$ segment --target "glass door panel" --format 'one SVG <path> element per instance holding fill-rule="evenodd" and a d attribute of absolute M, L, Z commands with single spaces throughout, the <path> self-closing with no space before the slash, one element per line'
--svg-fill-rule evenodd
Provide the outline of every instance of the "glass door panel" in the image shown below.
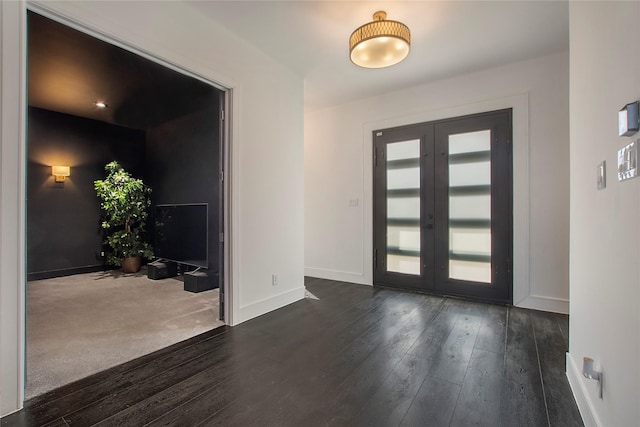
<path fill-rule="evenodd" d="M 448 266 L 449 278 L 479 283 L 491 283 L 491 129 L 457 134 L 448 135 L 448 183 L 449 213 Z"/>
<path fill-rule="evenodd" d="M 420 223 L 421 213 L 420 190 L 420 139 L 390 143 L 386 147 L 386 217 L 386 271 L 419 276 L 421 272 L 421 234 Z"/>
<path fill-rule="evenodd" d="M 374 151 L 374 255 L 374 284 L 503 302 L 511 302 L 512 206 L 512 175 L 510 138 L 511 126 L 511 110 L 503 110 L 469 116 L 375 131 L 373 135 Z"/>

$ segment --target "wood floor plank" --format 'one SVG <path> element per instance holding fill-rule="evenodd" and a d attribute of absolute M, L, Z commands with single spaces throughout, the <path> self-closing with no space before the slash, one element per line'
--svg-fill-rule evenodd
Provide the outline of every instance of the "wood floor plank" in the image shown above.
<path fill-rule="evenodd" d="M 409 427 L 425 425 L 436 427 L 443 426 L 449 426 L 460 391 L 460 386 L 440 379 L 427 376 L 423 382 L 415 398 L 400 425 Z"/>
<path fill-rule="evenodd" d="M 163 427 L 195 426 L 207 419 L 231 403 L 232 399 L 227 394 L 226 388 L 222 387 L 218 388 L 210 388 L 200 395 L 190 401 L 186 404 L 175 408 L 170 412 L 164 414 L 160 417 L 144 425 L 144 426 Z"/>
<path fill-rule="evenodd" d="M 453 383 L 461 385 L 463 382 L 476 340 L 482 317 L 466 314 L 460 314 L 452 329 L 445 340 L 438 347 L 438 351 L 434 359 L 433 365 L 429 371 L 429 375 Z"/>
<path fill-rule="evenodd" d="M 406 352 L 390 343 L 373 352 L 352 371 L 337 388 L 335 396 L 336 403 L 330 409 L 332 416 L 331 421 L 328 425 L 344 426 L 357 424 L 360 420 L 360 410 L 368 404 L 372 396 L 376 394 L 391 373 L 406 355 Z"/>
<path fill-rule="evenodd" d="M 406 354 L 387 377 L 376 393 L 372 395 L 368 402 L 359 413 L 359 418 L 363 425 L 376 426 L 396 426 L 400 425 L 420 388 L 431 365 L 431 361 L 411 354 Z"/>
<path fill-rule="evenodd" d="M 416 340 L 413 345 L 409 348 L 408 353 L 430 360 L 432 360 L 439 351 L 442 344 L 446 339 L 458 320 L 459 315 L 451 313 L 439 312 L 429 323 L 420 336 Z"/>
<path fill-rule="evenodd" d="M 347 284 L 348 283 L 330 281 L 320 279 L 308 285 L 308 291 L 317 296 L 320 303 L 334 308 L 345 309 L 362 302 L 375 294 L 377 290 L 370 286 Z"/>
<path fill-rule="evenodd" d="M 200 371 L 213 364 L 222 362 L 226 356 L 220 354 L 214 355 L 208 353 L 199 358 L 178 369 L 174 369 L 166 372 L 160 377 L 155 377 L 135 384 L 121 391 L 109 395 L 95 404 L 76 411 L 64 416 L 65 420 L 71 425 L 78 425 L 82 426 L 93 425 L 126 409 L 130 406 L 138 403 L 182 381 Z"/>
<path fill-rule="evenodd" d="M 248 329 L 254 332 L 265 333 L 271 333 L 289 325 L 293 321 L 298 321 L 306 311 L 306 306 L 310 303 L 306 300 L 302 300 L 299 304 L 292 304 L 284 307 L 277 313 L 271 312 L 250 320 L 236 327 L 237 329 L 242 330 Z"/>
<path fill-rule="evenodd" d="M 384 347 L 395 335 L 408 320 L 413 312 L 417 311 L 419 306 L 408 304 L 398 304 L 397 298 L 401 298 L 400 294 L 391 297 L 387 297 L 384 304 L 371 310 L 368 315 L 372 319 L 371 326 L 350 343 L 347 347 L 328 363 L 322 369 L 338 379 L 344 378 L 377 349 Z"/>
<path fill-rule="evenodd" d="M 220 384 L 230 379 L 231 375 L 230 365 L 233 361 L 228 358 L 208 369 L 201 371 L 186 379 L 160 391 L 159 392 L 100 421 L 95 424 L 104 426 L 115 425 L 142 425 L 160 417 L 175 407 L 182 405 L 197 396 L 212 388 L 216 388 Z"/>
<path fill-rule="evenodd" d="M 47 423 L 45 427 L 69 427 L 69 426 L 65 420 L 63 419 L 65 418 L 60 418 L 53 421 L 54 422 Z"/>
<path fill-rule="evenodd" d="M 551 426 L 582 426 L 583 423 L 576 404 L 572 399 L 566 399 L 566 396 L 573 394 L 565 377 L 566 365 L 565 352 L 568 350 L 556 315 L 542 312 L 531 312 L 536 342 L 538 351 L 547 407 Z"/>
<path fill-rule="evenodd" d="M 480 426 L 492 427 L 500 425 L 500 411 L 503 377 L 504 355 L 475 348 L 464 380 L 459 398 L 457 402 L 451 424 L 453 426 Z"/>
<path fill-rule="evenodd" d="M 487 312 L 483 315 L 482 324 L 478 333 L 478 337 L 475 344 L 475 348 L 488 351 L 504 354 L 506 342 L 506 325 L 508 308 L 504 306 L 494 305 L 487 306 Z"/>
<path fill-rule="evenodd" d="M 436 314 L 438 309 L 444 301 L 438 298 L 424 298 L 418 306 L 410 304 L 403 300 L 401 295 L 400 300 L 396 300 L 387 306 L 390 311 L 389 315 L 382 318 L 380 322 L 366 332 L 363 336 L 369 335 L 378 337 L 379 345 L 361 362 L 357 364 L 353 370 L 338 387 L 335 397 L 336 404 L 324 411 L 331 413 L 331 419 L 327 421 L 327 425 L 354 425 L 362 422 L 361 408 L 366 407 L 371 397 L 375 395 L 395 367 L 405 356 L 408 350 Z M 421 384 L 421 380 L 416 384 L 415 393 Z M 399 415 L 398 424 L 404 415 L 404 412 Z M 413 395 L 410 401 L 406 402 L 407 409 L 413 399 Z M 396 303 L 402 303 L 403 307 L 395 306 Z M 425 368 L 420 378 L 424 378 Z"/>
<path fill-rule="evenodd" d="M 394 334 L 384 337 L 383 341 L 385 345 L 390 346 L 397 352 L 406 353 L 416 342 L 437 314 L 438 307 L 441 305 L 441 301 L 433 299 L 426 302 L 406 316 L 405 321 L 397 329 Z"/>
<path fill-rule="evenodd" d="M 244 373 L 240 373 L 234 380 L 223 385 L 232 396 L 231 402 L 212 416 L 193 425 L 247 426 L 254 425 L 259 421 L 263 425 L 273 425 L 282 409 L 281 401 L 288 392 L 292 392 L 291 388 L 285 385 L 289 377 L 283 374 L 283 366 L 271 364 L 271 365 L 253 373 L 251 382 Z"/>
<path fill-rule="evenodd" d="M 471 301 L 463 299 L 455 298 L 447 298 L 442 308 L 442 311 L 448 313 L 464 314 L 468 314 L 481 317 L 488 311 L 490 305 L 485 303 Z"/>
<path fill-rule="evenodd" d="M 331 378 L 321 371 L 306 370 L 295 372 L 270 385 L 268 389 L 257 390 L 255 394 L 236 400 L 202 425 L 231 426 L 298 426 L 329 425 L 331 409 L 326 406 L 336 402 L 336 397 L 338 386 Z"/>
<path fill-rule="evenodd" d="M 180 405 L 158 418 L 148 423 L 149 426 L 194 426 L 204 423 L 204 425 L 213 425 L 219 422 L 234 425 L 228 421 L 240 413 L 251 413 L 252 408 L 269 396 L 270 390 L 283 380 L 282 375 L 282 367 L 258 357 L 253 364 L 238 363 L 231 366 L 231 377 Z M 215 419 L 210 418 L 215 415 Z"/>
<path fill-rule="evenodd" d="M 389 319 L 379 313 L 377 305 L 385 303 L 385 298 L 376 298 L 377 304 L 367 304 L 368 311 L 354 311 L 349 315 L 335 317 L 326 327 L 327 322 L 321 322 L 322 327 L 318 329 L 317 324 L 308 324 L 301 328 L 290 328 L 286 334 L 277 337 L 273 340 L 277 344 L 282 341 L 279 345 L 274 346 L 276 354 L 269 353 L 269 357 L 282 362 L 298 364 L 303 363 L 321 364 L 330 369 L 337 369 L 340 363 L 350 364 L 349 360 L 353 357 L 366 357 L 367 353 L 377 345 L 374 341 L 379 341 L 379 329 L 371 329 L 375 326 L 379 328 L 389 328 Z M 402 313 L 401 309 L 397 310 L 394 314 Z M 307 351 L 310 347 L 316 350 L 311 352 Z M 302 353 L 300 349 L 306 349 Z"/>
<path fill-rule="evenodd" d="M 301 329 L 291 330 L 288 334 L 280 336 L 274 342 L 282 345 L 272 345 L 267 351 L 267 356 L 276 361 L 293 366 L 327 366 L 333 363 L 337 363 L 336 359 L 350 346 L 370 327 L 381 320 L 369 314 L 364 318 L 362 312 L 354 311 L 350 316 L 342 315 L 334 317 L 328 325 L 326 321 L 320 321 Z"/>
<path fill-rule="evenodd" d="M 0 421 L 0 426 L 5 427 L 39 426 L 54 427 L 67 427 L 67 425 L 63 418 L 59 418 L 51 420 L 46 423 L 34 423 L 32 419 L 24 414 L 23 410 L 9 415 L 1 418 Z"/>
<path fill-rule="evenodd" d="M 562 333 L 563 339 L 567 349 L 569 344 L 569 316 L 557 313 L 549 313 L 556 319 Z"/>
<path fill-rule="evenodd" d="M 505 360 L 504 384 L 502 389 L 501 410 L 501 425 L 518 427 L 525 426 L 537 427 L 549 425 L 546 409 L 532 324 L 529 311 L 512 307 L 509 311 Z"/>

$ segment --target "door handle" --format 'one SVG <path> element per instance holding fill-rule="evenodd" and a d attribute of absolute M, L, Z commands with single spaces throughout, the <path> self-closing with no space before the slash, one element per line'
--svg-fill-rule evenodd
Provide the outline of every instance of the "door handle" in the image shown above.
<path fill-rule="evenodd" d="M 429 221 L 433 221 L 434 217 L 433 214 L 427 214 L 427 218 Z M 430 230 L 433 229 L 433 223 L 428 223 L 425 228 Z"/>

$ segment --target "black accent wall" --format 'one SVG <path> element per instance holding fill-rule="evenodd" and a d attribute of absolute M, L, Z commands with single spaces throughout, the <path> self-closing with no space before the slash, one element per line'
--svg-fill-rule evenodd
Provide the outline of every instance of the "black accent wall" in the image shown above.
<path fill-rule="evenodd" d="M 145 170 L 145 132 L 107 124 L 97 121 L 31 107 L 29 108 L 27 144 L 27 266 L 28 280 L 99 270 L 104 265 L 100 253 L 102 246 L 102 238 L 99 225 L 100 213 L 99 201 L 93 187 L 94 180 L 104 178 L 104 165 L 115 159 L 134 175 L 143 177 Z M 70 177 L 63 183 L 56 183 L 51 173 L 51 165 L 67 165 L 71 167 Z"/>
<path fill-rule="evenodd" d="M 208 271 L 219 273 L 218 213 L 219 209 L 219 163 L 220 139 L 218 95 L 212 91 L 206 108 L 147 130 L 147 177 L 149 185 L 153 188 L 152 199 L 153 205 L 166 204 L 208 203 Z M 209 274 L 212 279 L 215 275 Z"/>
<path fill-rule="evenodd" d="M 28 134 L 27 200 L 27 279 L 32 280 L 100 270 L 105 267 L 100 253 L 102 249 L 102 236 L 100 228 L 100 205 L 93 186 L 94 181 L 105 177 L 104 165 L 115 159 L 133 175 L 144 180 L 152 189 L 152 204 L 208 203 L 208 271 L 218 272 L 219 259 L 218 238 L 220 133 L 219 91 L 207 86 L 201 95 L 200 110 L 143 131 L 131 129 L 33 107 L 29 107 Z M 55 183 L 51 170 L 51 165 L 70 165 L 72 175 L 63 183 Z M 153 211 L 148 222 L 149 235 L 153 236 L 154 228 Z"/>

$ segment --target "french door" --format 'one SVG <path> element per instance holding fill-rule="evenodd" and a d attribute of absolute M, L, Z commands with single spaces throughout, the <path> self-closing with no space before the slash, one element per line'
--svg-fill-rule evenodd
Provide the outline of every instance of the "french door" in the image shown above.
<path fill-rule="evenodd" d="M 374 131 L 374 284 L 468 297 L 511 304 L 512 282 L 511 262 L 512 254 L 512 186 L 511 109 L 395 128 Z"/>

